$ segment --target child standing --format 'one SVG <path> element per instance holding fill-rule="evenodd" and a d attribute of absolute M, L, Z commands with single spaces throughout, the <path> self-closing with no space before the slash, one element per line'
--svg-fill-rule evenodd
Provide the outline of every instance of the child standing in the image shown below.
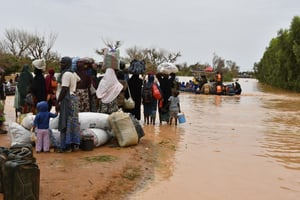
<path fill-rule="evenodd" d="M 172 121 L 174 117 L 175 122 L 175 126 L 177 126 L 178 117 L 178 113 L 182 112 L 181 111 L 180 107 L 180 103 L 179 96 L 178 98 L 179 93 L 178 91 L 174 91 L 173 95 L 169 97 L 168 102 L 169 100 L 169 112 L 170 116 L 169 120 L 169 124 L 172 125 Z"/>
<path fill-rule="evenodd" d="M 37 104 L 37 108 L 38 112 L 34 120 L 34 125 L 35 131 L 37 135 L 36 146 L 36 152 L 39 153 L 43 150 L 45 152 L 49 152 L 50 146 L 49 127 L 49 122 L 51 117 L 54 118 L 58 115 L 48 111 L 48 102 L 46 101 L 42 101 Z"/>

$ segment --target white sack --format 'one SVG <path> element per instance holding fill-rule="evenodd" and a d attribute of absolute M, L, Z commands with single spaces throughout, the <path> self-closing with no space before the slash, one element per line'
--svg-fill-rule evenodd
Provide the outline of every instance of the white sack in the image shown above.
<path fill-rule="evenodd" d="M 58 116 L 54 118 L 50 118 L 49 124 L 49 128 L 52 129 L 58 129 L 59 115 Z"/>
<path fill-rule="evenodd" d="M 15 122 L 11 122 L 9 123 L 8 134 L 10 135 L 11 141 L 11 146 L 15 145 L 16 144 L 31 144 L 31 131 L 28 130 L 21 125 Z"/>
<path fill-rule="evenodd" d="M 79 112 L 79 116 L 80 130 L 83 130 L 91 128 L 96 128 L 106 130 L 111 128 L 109 123 L 108 120 L 109 115 L 104 113 L 88 112 Z"/>
<path fill-rule="evenodd" d="M 107 143 L 110 138 L 110 137 L 105 130 L 96 128 L 92 128 L 90 129 L 86 129 L 81 131 L 81 137 L 87 135 L 92 135 L 94 138 L 94 146 L 97 147 L 101 146 L 106 143 Z"/>
<path fill-rule="evenodd" d="M 22 118 L 21 124 L 23 127 L 29 130 L 31 130 L 33 126 L 34 118 L 35 120 L 35 115 L 32 114 L 34 113 L 27 113 L 23 119 Z"/>

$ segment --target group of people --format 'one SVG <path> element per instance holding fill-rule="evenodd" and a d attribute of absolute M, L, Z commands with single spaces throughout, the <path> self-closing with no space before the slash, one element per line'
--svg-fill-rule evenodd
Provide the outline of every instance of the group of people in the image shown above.
<path fill-rule="evenodd" d="M 181 91 L 194 92 L 197 94 L 207 94 L 228 95 L 240 95 L 242 91 L 241 85 L 239 84 L 238 80 L 231 84 L 224 84 L 223 79 L 223 74 L 220 72 L 218 70 L 214 76 L 209 78 L 209 81 L 207 78 L 204 74 L 200 76 L 195 77 L 187 82 L 181 82 L 180 85 L 180 89 Z"/>
<path fill-rule="evenodd" d="M 15 105 L 16 113 L 26 113 L 31 112 L 35 114 L 34 127 L 37 139 L 36 142 L 36 152 L 48 152 L 50 147 L 49 130 L 49 122 L 51 117 L 59 117 L 59 121 L 58 129 L 60 132 L 60 147 L 56 150 L 59 152 L 69 152 L 78 150 L 80 143 L 80 127 L 78 115 L 79 112 L 97 112 L 110 114 L 121 109 L 133 115 L 137 120 L 141 120 L 141 107 L 143 104 L 144 120 L 145 124 L 155 124 L 157 108 L 158 109 L 160 125 L 164 120 L 171 125 L 174 118 L 176 126 L 177 124 L 177 115 L 181 110 L 178 96 L 179 92 L 179 83 L 176 81 L 174 73 L 170 74 L 131 74 L 130 76 L 121 69 L 107 68 L 103 68 L 104 74 L 98 78 L 97 73 L 98 67 L 92 59 L 81 58 L 62 57 L 60 61 L 60 75 L 56 78 L 54 70 L 50 68 L 45 75 L 46 65 L 45 60 L 41 59 L 35 60 L 31 63 L 34 69 L 34 75 L 32 75 L 29 65 L 24 65 L 21 73 L 20 73 L 15 96 Z M 153 84 L 160 93 L 160 98 L 154 98 L 152 93 L 150 101 L 145 99 L 144 93 L 146 88 L 150 86 L 152 91 Z M 134 109 L 125 109 L 124 102 L 130 95 L 135 103 Z M 55 113 L 51 110 L 54 106 Z"/>

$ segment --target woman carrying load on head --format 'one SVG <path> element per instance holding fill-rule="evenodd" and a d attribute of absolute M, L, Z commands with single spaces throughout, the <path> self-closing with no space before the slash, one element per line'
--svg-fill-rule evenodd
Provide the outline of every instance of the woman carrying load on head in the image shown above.
<path fill-rule="evenodd" d="M 32 64 L 34 68 L 34 73 L 35 75 L 33 79 L 31 90 L 33 97 L 34 101 L 33 110 L 35 114 L 36 112 L 36 107 L 37 103 L 42 101 L 46 101 L 46 96 L 47 98 L 46 91 L 46 84 L 43 72 L 46 68 L 46 63 L 44 59 L 37 59 L 32 62 Z"/>
<path fill-rule="evenodd" d="M 157 73 L 156 76 L 159 82 L 161 91 L 162 93 L 163 99 L 159 101 L 162 101 L 162 106 L 159 106 L 159 117 L 160 123 L 161 125 L 163 121 L 169 122 L 169 104 L 168 100 L 171 95 L 172 88 L 171 83 L 172 82 L 168 79 L 169 75 L 167 74 Z M 161 105 L 161 102 L 160 103 Z"/>

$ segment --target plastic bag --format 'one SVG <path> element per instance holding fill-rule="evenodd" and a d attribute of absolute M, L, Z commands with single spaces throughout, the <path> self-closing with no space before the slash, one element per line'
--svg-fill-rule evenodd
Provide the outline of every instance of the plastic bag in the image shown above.
<path fill-rule="evenodd" d="M 157 100 L 163 99 L 162 98 L 162 96 L 160 91 L 157 85 L 157 84 L 154 83 L 152 86 L 152 91 L 153 97 Z"/>

